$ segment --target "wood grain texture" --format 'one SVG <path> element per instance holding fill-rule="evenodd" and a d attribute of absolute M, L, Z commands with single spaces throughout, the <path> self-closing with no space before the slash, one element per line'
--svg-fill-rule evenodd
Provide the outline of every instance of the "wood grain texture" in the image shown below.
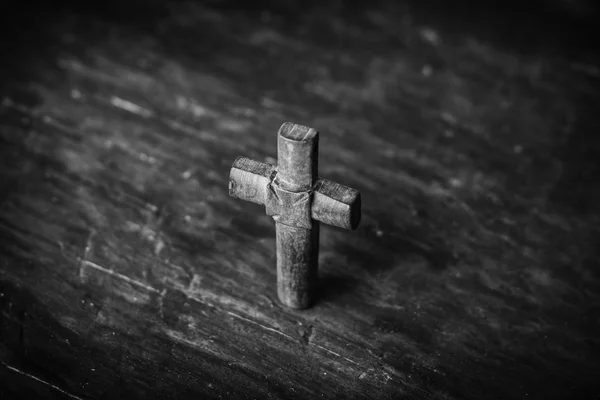
<path fill-rule="evenodd" d="M 312 218 L 325 224 L 345 229 L 353 230 L 357 228 L 360 222 L 362 205 L 361 196 L 358 190 L 324 179 L 319 179 L 315 187 L 313 194 L 313 201 L 311 211 Z"/>
<path fill-rule="evenodd" d="M 276 170 L 274 165 L 263 163 L 240 156 L 234 162 L 230 171 L 229 184 L 229 192 L 230 196 L 246 201 L 250 201 L 257 204 L 264 205 L 267 203 L 268 193 L 268 188 L 273 179 L 274 174 Z"/>
<path fill-rule="evenodd" d="M 277 172 L 271 187 L 271 206 L 267 207 L 267 215 L 271 215 L 276 223 L 277 294 L 283 305 L 296 309 L 305 309 L 313 305 L 317 291 L 319 244 L 319 223 L 311 220 L 312 190 L 318 178 L 319 134 L 315 129 L 292 123 L 284 123 L 280 128 L 277 135 Z"/>
<path fill-rule="evenodd" d="M 319 242 L 320 224 L 315 221 L 310 229 L 276 222 L 277 288 L 278 297 L 282 304 L 293 309 L 305 309 L 313 305 L 317 297 Z"/>
<path fill-rule="evenodd" d="M 600 282 L 598 271 L 600 211 L 598 124 L 598 63 L 596 54 L 554 24 L 535 26 L 546 18 L 539 13 L 513 14 L 494 8 L 488 19 L 453 12 L 457 5 L 429 7 L 427 2 L 371 2 L 359 12 L 341 10 L 337 2 L 278 2 L 257 12 L 237 3 L 108 1 L 68 7 L 55 2 L 41 10 L 16 1 L 21 10 L 1 14 L 3 35 L 0 94 L 0 398 L 27 395 L 64 398 L 261 398 L 452 399 L 593 398 L 598 394 Z M 321 130 L 320 175 L 360 190 L 364 200 L 361 225 L 353 234 L 322 225 L 320 241 L 319 302 L 303 313 L 279 307 L 272 294 L 276 279 L 274 226 L 260 206 L 230 198 L 226 185 L 232 161 L 239 155 L 275 165 L 277 148 L 272 133 L 288 119 Z"/>

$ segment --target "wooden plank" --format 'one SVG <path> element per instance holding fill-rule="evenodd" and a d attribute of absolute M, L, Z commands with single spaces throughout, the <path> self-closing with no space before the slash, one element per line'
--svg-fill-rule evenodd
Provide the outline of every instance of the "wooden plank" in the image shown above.
<path fill-rule="evenodd" d="M 456 40 L 447 27 L 410 22 L 421 14 L 385 5 L 355 17 L 340 18 L 333 8 L 309 9 L 291 19 L 270 11 L 261 16 L 187 3 L 133 3 L 123 6 L 121 18 L 57 9 L 13 14 L 20 30 L 8 31 L 19 45 L 5 50 L 1 71 L 0 142 L 0 371 L 6 396 L 27 393 L 84 398 L 308 398 L 474 398 L 570 397 L 597 388 L 599 279 L 596 271 L 600 192 L 590 184 L 597 176 L 597 154 L 595 106 L 598 94 L 593 62 L 539 51 L 528 55 L 472 35 Z M 272 132 L 287 119 L 317 128 L 321 132 L 320 175 L 361 190 L 364 218 L 354 234 L 322 227 L 320 299 L 312 310 L 294 311 L 279 307 L 274 295 L 276 285 L 274 225 L 260 208 L 228 197 L 228 169 L 239 154 L 273 165 L 277 152 Z"/>

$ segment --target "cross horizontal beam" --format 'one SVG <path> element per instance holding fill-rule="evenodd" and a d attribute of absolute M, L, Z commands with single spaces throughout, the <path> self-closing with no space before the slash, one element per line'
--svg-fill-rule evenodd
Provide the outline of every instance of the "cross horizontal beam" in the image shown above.
<path fill-rule="evenodd" d="M 337 227 L 352 230 L 356 229 L 360 221 L 361 215 L 361 199 L 360 192 L 354 189 L 319 177 L 312 190 L 311 218 L 320 222 Z M 260 162 L 244 157 L 238 157 L 233 164 L 230 175 L 229 194 L 233 197 L 266 206 L 269 195 L 269 188 L 277 174 L 277 167 L 271 164 Z"/>

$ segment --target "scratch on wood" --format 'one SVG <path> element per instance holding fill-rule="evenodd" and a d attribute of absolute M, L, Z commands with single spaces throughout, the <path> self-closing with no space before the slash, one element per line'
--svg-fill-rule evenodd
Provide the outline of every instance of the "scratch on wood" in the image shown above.
<path fill-rule="evenodd" d="M 116 107 L 124 110 L 141 116 L 147 118 L 152 116 L 154 114 L 149 110 L 144 108 L 130 101 L 121 98 L 113 95 L 110 99 L 111 104 Z"/>
<path fill-rule="evenodd" d="M 267 295 L 263 294 L 262 297 L 266 299 L 269 303 L 272 309 L 273 308 L 281 308 L 280 306 Z"/>
<path fill-rule="evenodd" d="M 164 304 L 164 298 L 166 294 L 168 289 L 165 289 L 161 291 L 160 294 L 158 301 L 159 309 L 159 315 L 162 320 L 164 320 L 164 312 L 163 308 Z"/>
<path fill-rule="evenodd" d="M 189 111 L 191 113 L 196 117 L 215 117 L 219 114 L 197 103 L 193 100 L 184 97 L 177 94 L 176 99 L 177 107 L 185 111 Z"/>
<path fill-rule="evenodd" d="M 86 260 L 90 250 L 91 250 L 92 246 L 92 242 L 94 235 L 95 237 L 96 232 L 93 228 L 90 232 L 86 241 L 86 246 L 84 250 L 83 260 Z"/>
<path fill-rule="evenodd" d="M 329 353 L 345 360 L 351 363 L 356 365 L 360 365 L 360 364 L 339 354 L 320 345 L 316 344 L 313 345 Z"/>
<path fill-rule="evenodd" d="M 207 353 L 217 356 L 222 357 L 229 361 L 229 357 L 225 356 L 214 344 L 214 342 L 211 338 L 207 339 L 195 338 L 193 341 L 187 338 L 179 331 L 168 329 L 167 328 L 164 332 L 168 337 L 179 343 L 201 351 Z M 238 363 L 242 362 L 238 359 L 234 360 L 230 360 Z"/>
<path fill-rule="evenodd" d="M 161 251 L 165 248 L 165 243 L 162 239 L 160 233 L 157 235 L 157 239 L 155 243 L 154 250 L 154 255 L 159 256 L 160 256 Z"/>
<path fill-rule="evenodd" d="M 311 345 L 312 340 L 314 336 L 314 328 L 312 324 L 308 326 L 308 328 L 304 332 L 302 335 L 303 340 L 305 345 Z"/>
<path fill-rule="evenodd" d="M 285 337 L 288 339 L 295 341 L 296 340 L 292 337 L 278 330 L 259 323 L 257 322 L 241 316 L 232 312 L 228 311 L 227 313 L 232 316 L 234 317 L 248 322 L 259 326 L 264 329 L 268 331 L 276 333 Z"/>
<path fill-rule="evenodd" d="M 141 225 L 130 221 L 126 221 L 126 229 L 131 232 L 139 233 L 142 239 L 152 244 L 153 244 L 153 252 L 155 256 L 159 256 L 162 251 L 166 246 L 165 242 L 162 238 L 162 234 L 160 231 L 160 224 L 162 223 L 162 219 L 160 217 L 156 222 L 149 221 L 146 225 Z"/>
<path fill-rule="evenodd" d="M 194 290 L 193 289 L 200 286 L 201 282 L 201 278 L 198 274 L 194 274 L 192 279 L 189 284 L 186 291 L 184 292 L 186 295 L 186 296 L 190 297 L 190 292 Z"/>
<path fill-rule="evenodd" d="M 68 126 L 62 123 L 48 115 L 45 115 L 41 117 L 42 122 L 49 125 L 59 129 L 60 130 L 64 132 L 73 133 L 78 134 L 78 130 Z"/>
<path fill-rule="evenodd" d="M 152 287 L 121 274 L 105 268 L 93 262 L 87 260 L 83 260 L 82 263 L 84 266 L 88 266 L 102 272 L 106 273 L 110 275 L 121 279 L 129 283 L 147 290 L 154 293 L 160 293 L 160 291 Z"/>
<path fill-rule="evenodd" d="M 110 147 L 115 147 L 135 158 L 145 163 L 152 165 L 157 164 L 158 160 L 154 157 L 143 152 L 131 148 L 129 144 L 118 142 L 113 142 L 109 140 L 107 145 Z"/>
<path fill-rule="evenodd" d="M 92 242 L 94 235 L 95 237 L 96 231 L 93 229 L 91 229 L 87 239 L 82 258 L 80 259 L 79 266 L 79 277 L 82 282 L 84 280 L 83 271 L 83 266 L 86 261 L 90 251 L 91 251 L 92 247 Z"/>
<path fill-rule="evenodd" d="M 8 369 L 21 375 L 25 376 L 41 383 L 48 386 L 57 391 L 71 398 L 76 399 L 83 400 L 83 398 L 79 397 L 68 392 L 53 384 L 36 377 L 36 376 L 29 374 L 9 365 L 8 365 L 3 362 L 2 361 L 2 365 Z"/>
<path fill-rule="evenodd" d="M 156 256 L 160 256 L 161 251 L 165 248 L 165 243 L 162 237 L 161 227 L 164 221 L 165 216 L 163 212 L 163 207 L 161 206 L 153 213 L 148 223 L 152 223 L 156 232 L 155 238 L 154 253 Z"/>
<path fill-rule="evenodd" d="M 182 332 L 171 330 L 164 330 L 167 335 L 167 336 L 177 341 L 187 345 L 193 348 L 202 349 L 204 349 L 204 347 L 199 345 L 201 344 L 200 343 L 187 339 L 180 333 Z"/>

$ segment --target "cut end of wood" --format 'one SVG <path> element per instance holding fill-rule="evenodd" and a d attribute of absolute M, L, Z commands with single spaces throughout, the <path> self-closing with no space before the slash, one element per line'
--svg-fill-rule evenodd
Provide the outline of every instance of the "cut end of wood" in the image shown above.
<path fill-rule="evenodd" d="M 321 178 L 314 193 L 313 202 L 311 213 L 313 219 L 323 223 L 345 229 L 354 230 L 358 227 L 361 219 L 361 208 L 362 204 L 360 192 L 352 188 L 330 181 Z"/>
<path fill-rule="evenodd" d="M 295 124 L 290 122 L 286 122 L 280 127 L 279 131 L 279 135 L 283 138 L 293 141 L 302 142 L 307 142 L 315 140 L 318 136 L 318 131 L 312 128 L 301 125 Z"/>
<path fill-rule="evenodd" d="M 361 220 L 361 209 L 362 205 L 361 194 L 357 190 L 357 195 L 354 200 L 349 206 L 350 217 L 349 220 L 350 221 L 349 228 L 351 230 L 355 230 L 358 226 Z"/>
<path fill-rule="evenodd" d="M 316 182 L 318 175 L 318 145 L 319 139 L 317 131 L 308 127 L 287 122 L 282 125 L 278 134 L 278 180 L 282 188 L 294 192 L 307 191 L 311 189 Z"/>

